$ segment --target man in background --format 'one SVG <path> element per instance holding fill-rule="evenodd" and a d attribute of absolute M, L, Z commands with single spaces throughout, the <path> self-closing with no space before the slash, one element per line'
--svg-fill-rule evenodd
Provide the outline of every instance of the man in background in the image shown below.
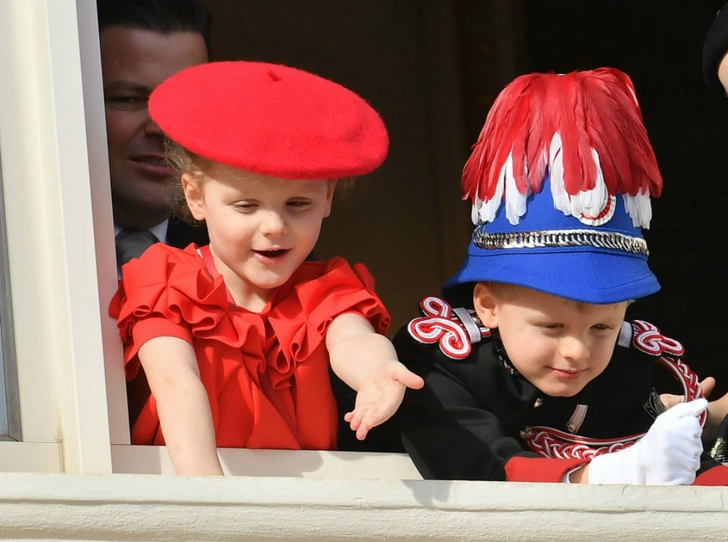
<path fill-rule="evenodd" d="M 147 109 L 148 96 L 156 86 L 168 77 L 190 66 L 207 62 L 209 58 L 210 34 L 210 14 L 198 0 L 97 0 L 113 213 L 115 229 L 118 267 L 157 241 L 181 248 L 192 242 L 203 245 L 208 243 L 206 227 L 186 224 L 173 216 L 173 194 L 171 172 L 164 162 L 164 137 L 158 126 L 150 119 Z"/>
<path fill-rule="evenodd" d="M 717 14 L 705 37 L 703 51 L 703 64 L 702 64 L 704 79 L 708 87 L 714 88 L 722 91 L 723 93 L 728 94 L 728 2 Z"/>
<path fill-rule="evenodd" d="M 164 160 L 164 137 L 158 126 L 150 119 L 147 108 L 148 97 L 155 87 L 168 77 L 188 67 L 207 62 L 210 48 L 210 14 L 198 0 L 97 0 L 113 214 L 118 268 L 132 258 L 137 257 L 154 242 L 162 242 L 182 249 L 192 242 L 202 245 L 210 243 L 205 226 L 187 224 L 173 216 L 174 179 Z M 133 422 L 150 393 L 145 377 L 141 374 L 127 384 L 129 418 Z"/>

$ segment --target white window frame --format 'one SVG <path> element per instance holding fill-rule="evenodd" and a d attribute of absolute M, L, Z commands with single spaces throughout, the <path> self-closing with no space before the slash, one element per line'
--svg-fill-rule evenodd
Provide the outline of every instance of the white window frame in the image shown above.
<path fill-rule="evenodd" d="M 106 311 L 116 287 L 116 277 L 95 0 L 0 0 L 0 135 L 17 376 L 22 435 L 21 442 L 0 442 L 0 539 L 39 535 L 61 538 L 147 539 L 194 538 L 233 540 L 246 536 L 261 540 L 343 538 L 351 539 L 466 540 L 622 540 L 626 531 L 639 540 L 724 539 L 726 488 L 591 486 L 472 482 L 423 481 L 404 455 L 221 449 L 223 468 L 236 476 L 212 478 L 147 475 L 172 471 L 164 448 L 130 446 L 121 347 L 114 322 Z"/>
<path fill-rule="evenodd" d="M 17 382 L 12 312 L 9 278 L 9 268 L 7 258 L 7 235 L 5 225 L 2 173 L 2 155 L 0 151 L 0 212 L 0 255 L 0 441 L 7 440 L 21 441 L 20 420 L 17 387 Z"/>
<path fill-rule="evenodd" d="M 19 408 L 21 415 L 22 442 L 0 442 L 0 469 L 5 470 L 33 470 L 51 472 L 111 472 L 107 415 L 99 415 L 99 406 L 106 403 L 103 344 L 101 339 L 94 234 L 102 237 L 109 225 L 101 219 L 94 231 L 89 179 L 103 173 L 106 163 L 98 158 L 105 140 L 97 141 L 104 124 L 96 119 L 85 126 L 87 115 L 103 114 L 101 98 L 90 95 L 85 102 L 81 74 L 81 59 L 75 1 L 0 1 L 0 132 L 8 258 L 13 318 Z M 87 16 L 91 2 L 79 2 Z M 98 46 L 86 57 L 98 56 Z"/>

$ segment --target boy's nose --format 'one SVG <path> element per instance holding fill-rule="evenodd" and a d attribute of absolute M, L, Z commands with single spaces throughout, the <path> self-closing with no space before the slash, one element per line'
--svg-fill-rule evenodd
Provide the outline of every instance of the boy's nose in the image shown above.
<path fill-rule="evenodd" d="M 589 353 L 589 349 L 586 343 L 581 339 L 574 337 L 564 337 L 561 342 L 561 354 L 565 359 L 573 361 L 581 361 L 587 358 Z"/>

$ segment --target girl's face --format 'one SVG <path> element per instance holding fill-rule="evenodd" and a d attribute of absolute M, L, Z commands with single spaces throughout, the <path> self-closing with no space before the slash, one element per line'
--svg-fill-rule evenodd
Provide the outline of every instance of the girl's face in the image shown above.
<path fill-rule="evenodd" d="M 484 325 L 491 328 L 498 328 L 503 345 L 513 366 L 530 382 L 546 395 L 569 397 L 576 395 L 592 380 L 604 371 L 612 356 L 626 311 L 628 302 L 605 305 L 584 304 L 521 287 L 507 287 L 505 291 L 496 295 L 484 283 L 479 283 L 474 290 L 474 300 L 476 312 Z"/>
<path fill-rule="evenodd" d="M 327 180 L 284 180 L 245 171 L 216 163 L 202 180 L 186 175 L 182 175 L 182 185 L 189 208 L 195 218 L 206 222 L 210 239 L 210 249 L 216 265 L 236 303 L 257 312 L 263 308 L 272 290 L 285 283 L 311 252 L 317 242 L 323 219 L 330 214 L 335 181 Z"/>

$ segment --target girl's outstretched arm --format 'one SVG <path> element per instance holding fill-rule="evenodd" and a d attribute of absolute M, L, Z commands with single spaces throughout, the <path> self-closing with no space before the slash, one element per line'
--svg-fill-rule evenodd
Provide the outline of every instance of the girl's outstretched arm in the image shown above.
<path fill-rule="evenodd" d="M 345 414 L 345 419 L 356 433 L 358 439 L 363 440 L 370 429 L 390 418 L 401 404 L 406 388 L 420 389 L 424 384 L 422 378 L 410 371 L 398 361 L 396 351 L 387 337 L 376 333 L 370 323 L 363 317 L 357 314 L 347 313 L 339 316 L 333 321 L 327 332 L 326 343 L 330 357 L 332 369 L 345 383 L 358 392 L 354 410 Z"/>
<path fill-rule="evenodd" d="M 194 350 L 190 344 L 183 340 L 175 337 L 156 337 L 143 344 L 138 355 L 146 374 L 151 391 L 156 400 L 159 417 L 167 448 L 174 467 L 177 474 L 190 475 L 219 475 L 223 474 L 217 453 L 215 437 L 208 397 L 199 375 L 199 370 Z"/>

